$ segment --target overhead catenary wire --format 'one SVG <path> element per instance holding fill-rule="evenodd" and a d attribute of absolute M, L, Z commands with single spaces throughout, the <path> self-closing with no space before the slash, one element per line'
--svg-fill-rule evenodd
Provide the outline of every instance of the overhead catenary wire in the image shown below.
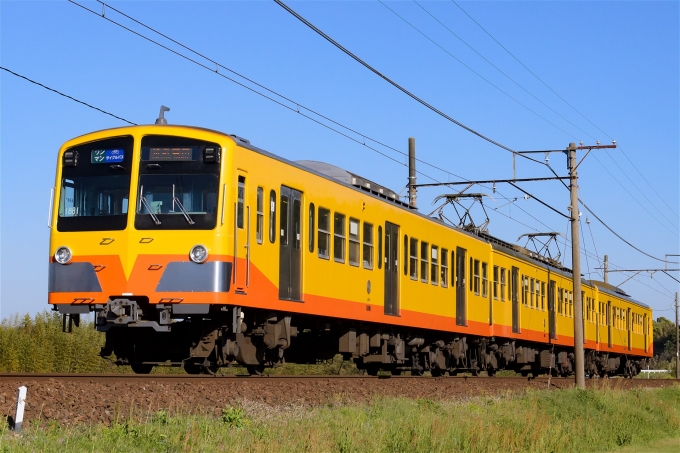
<path fill-rule="evenodd" d="M 214 73 L 243 87 L 251 91 L 292 111 L 295 111 L 300 114 L 306 118 L 335 132 L 357 143 L 361 144 L 366 147 L 401 165 L 405 165 L 405 164 L 387 155 L 359 140 L 333 128 L 327 125 L 316 119 L 302 113 L 298 110 L 296 110 L 271 97 L 257 91 L 252 88 L 245 85 L 229 77 L 214 70 L 206 65 L 199 62 L 155 41 L 111 19 L 93 11 L 77 3 L 72 0 L 68 0 L 72 3 L 79 6 L 87 11 L 105 19 L 110 22 L 150 42 L 181 57 L 202 67 L 209 70 Z M 440 170 L 446 173 L 453 174 L 453 173 L 434 166 L 424 161 L 418 160 L 424 163 Z M 346 129 L 356 133 L 355 131 L 334 121 L 329 119 L 331 121 L 337 124 Z M 437 179 L 430 177 L 432 176 L 427 175 L 420 171 L 418 173 L 431 179 L 437 182 Z M 366 138 L 368 138 L 376 143 L 381 144 L 379 141 L 371 139 L 367 136 L 359 134 Z M 499 146 L 512 152 L 516 153 L 510 149 L 499 144 Z M 530 158 L 528 159 L 539 163 L 545 165 L 543 162 L 537 161 Z M 405 154 L 393 148 L 388 147 L 402 154 Z M 466 179 L 454 174 L 455 176 L 468 181 L 470 181 Z M 298 107 L 301 105 L 293 101 L 289 101 L 295 103 Z M 159 32 L 157 32 L 159 35 L 166 36 Z M 149 26 L 144 26 L 149 29 L 152 30 Z M 135 21 L 142 24 L 134 19 L 130 19 Z M 109 7 L 117 12 L 119 11 Z M 552 169 L 550 170 L 556 174 Z M 309 111 L 313 112 L 310 108 Z M 105 5 L 105 3 L 99 2 Z M 188 47 L 182 46 L 186 48 Z M 197 54 L 199 53 L 193 52 Z M 532 216 L 534 219 L 536 218 Z"/>
<path fill-rule="evenodd" d="M 463 8 L 454 0 L 450 1 L 459 9 L 486 34 L 509 55 L 535 78 L 563 102 L 575 112 L 611 140 L 615 139 L 612 136 L 598 126 L 557 92 L 519 59 L 476 20 Z M 678 212 L 675 211 L 656 190 L 629 157 L 621 145 L 619 145 L 619 149 L 631 165 L 667 208 L 677 217 L 679 217 Z M 621 168 L 622 172 L 627 175 Z M 641 189 L 637 189 L 642 193 Z"/>
<path fill-rule="evenodd" d="M 133 125 L 137 124 L 126 119 L 119 116 L 113 114 L 102 109 L 68 95 L 34 80 L 22 75 L 15 72 L 5 67 L 0 66 L 0 70 L 1 69 L 15 76 L 23 79 L 29 82 L 48 90 L 93 109 L 127 123 Z"/>
<path fill-rule="evenodd" d="M 461 60 L 418 28 L 394 10 L 385 4 L 382 0 L 378 0 L 383 6 L 423 36 L 432 43 L 473 73 L 497 90 L 522 107 L 552 126 L 569 136 L 575 139 L 576 137 L 558 126 L 535 111 L 499 87 L 488 79 L 483 76 Z M 510 78 L 497 67 L 483 57 L 489 64 L 490 64 L 500 72 L 514 82 L 514 80 Z M 476 52 L 473 48 L 468 45 L 472 49 Z M 415 3 L 420 6 L 416 1 Z M 477 52 L 480 56 L 482 55 Z"/>
<path fill-rule="evenodd" d="M 280 6 L 308 27 L 346 54 L 363 66 L 399 90 L 419 103 L 442 117 L 473 134 L 494 145 L 504 150 L 517 155 L 516 151 L 490 138 L 458 121 L 452 117 L 435 107 L 383 74 L 340 44 L 313 24 L 299 14 L 280 0 L 273 0 Z M 518 155 L 529 160 L 543 165 L 545 163 L 522 154 Z"/>

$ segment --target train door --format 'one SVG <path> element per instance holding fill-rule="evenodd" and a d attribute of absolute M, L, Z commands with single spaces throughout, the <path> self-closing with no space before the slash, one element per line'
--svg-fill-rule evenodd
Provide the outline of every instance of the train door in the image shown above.
<path fill-rule="evenodd" d="M 234 210 L 234 255 L 233 278 L 236 293 L 245 294 L 249 285 L 250 249 L 250 208 L 247 197 L 247 173 L 239 170 L 237 178 L 237 194 Z"/>
<path fill-rule="evenodd" d="M 279 298 L 285 300 L 301 301 L 301 196 L 301 192 L 281 185 L 280 194 L 280 251 L 279 274 Z"/>
<path fill-rule="evenodd" d="M 550 280 L 549 283 L 548 301 L 549 333 L 549 340 L 557 340 L 556 329 L 556 315 L 555 310 L 556 300 L 556 283 L 554 280 Z"/>
<path fill-rule="evenodd" d="M 626 318 L 627 339 L 628 346 L 628 350 L 632 350 L 631 333 L 631 320 L 630 322 L 631 316 L 631 312 L 630 308 L 628 308 Z"/>
<path fill-rule="evenodd" d="M 384 314 L 399 316 L 398 272 L 398 254 L 399 226 L 386 221 L 385 226 L 385 232 L 384 245 L 385 249 L 384 264 L 385 277 L 384 300 Z"/>
<path fill-rule="evenodd" d="M 612 339 L 611 326 L 612 322 L 611 311 L 611 303 L 609 300 L 606 307 L 607 327 L 608 347 L 611 348 L 612 346 Z"/>
<path fill-rule="evenodd" d="M 466 250 L 457 246 L 456 252 L 457 256 L 456 277 L 456 324 L 460 326 L 467 326 L 466 297 L 467 296 L 465 274 L 466 276 L 465 264 L 466 266 Z"/>
<path fill-rule="evenodd" d="M 519 269 L 516 267 L 512 267 L 511 274 L 511 294 L 512 316 L 512 333 L 520 333 L 519 316 L 519 295 L 518 293 L 519 289 L 518 285 L 519 275 Z"/>
<path fill-rule="evenodd" d="M 649 352 L 648 351 L 648 318 L 647 314 L 643 314 L 643 329 L 644 349 L 645 353 Z"/>

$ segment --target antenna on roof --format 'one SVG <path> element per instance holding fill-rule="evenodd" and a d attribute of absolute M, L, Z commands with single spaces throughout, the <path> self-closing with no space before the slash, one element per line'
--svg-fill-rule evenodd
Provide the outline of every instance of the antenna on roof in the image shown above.
<path fill-rule="evenodd" d="M 159 117 L 156 119 L 155 124 L 158 125 L 168 125 L 167 121 L 164 116 L 164 112 L 169 111 L 171 109 L 163 105 L 161 105 L 160 110 Z"/>

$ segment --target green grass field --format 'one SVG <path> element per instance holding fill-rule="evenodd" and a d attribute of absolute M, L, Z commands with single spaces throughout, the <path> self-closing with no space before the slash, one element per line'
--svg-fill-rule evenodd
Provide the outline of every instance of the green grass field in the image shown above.
<path fill-rule="evenodd" d="M 368 404 L 339 403 L 316 408 L 297 406 L 275 407 L 244 401 L 224 409 L 220 417 L 193 415 L 170 416 L 162 411 L 142 419 L 131 420 L 121 417 L 111 426 L 100 425 L 63 427 L 55 424 L 28 424 L 20 434 L 0 430 L 0 451 L 15 452 L 91 451 L 110 452 L 360 452 L 592 452 L 604 451 L 640 452 L 645 451 L 660 452 L 673 451 L 680 428 L 680 385 L 663 389 L 581 391 L 577 390 L 533 391 L 514 396 L 475 398 L 465 401 L 446 402 L 408 399 L 377 399 Z"/>

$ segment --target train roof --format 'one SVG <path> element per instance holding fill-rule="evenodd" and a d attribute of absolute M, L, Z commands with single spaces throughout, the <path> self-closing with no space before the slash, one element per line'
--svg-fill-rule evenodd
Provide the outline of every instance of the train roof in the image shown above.
<path fill-rule="evenodd" d="M 397 193 L 367 179 L 336 166 L 324 162 L 308 160 L 292 161 L 253 145 L 249 140 L 236 135 L 208 128 L 184 125 L 157 125 L 149 124 L 99 130 L 91 133 L 118 130 L 134 129 L 140 127 L 150 127 L 169 128 L 174 127 L 192 129 L 214 133 L 227 137 L 234 141 L 237 145 L 329 180 L 353 190 L 361 191 L 382 201 L 390 203 L 410 213 L 434 222 L 477 240 L 488 243 L 493 248 L 523 261 L 532 263 L 568 278 L 572 278 L 572 270 L 562 266 L 554 260 L 550 260 L 518 245 L 507 242 L 486 233 L 472 232 L 463 229 L 443 222 L 439 219 L 425 215 L 413 208 L 407 203 L 400 201 Z M 632 298 L 621 289 L 603 282 L 583 279 L 581 283 L 588 286 L 595 287 L 600 291 L 646 308 L 649 306 Z M 72 140 L 91 134 L 89 133 L 73 138 Z"/>

